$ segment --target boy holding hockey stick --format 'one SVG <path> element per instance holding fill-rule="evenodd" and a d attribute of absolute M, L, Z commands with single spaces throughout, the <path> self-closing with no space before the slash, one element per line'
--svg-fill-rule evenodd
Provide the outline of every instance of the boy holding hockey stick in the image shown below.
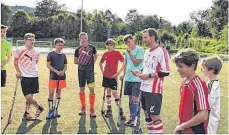
<path fill-rule="evenodd" d="M 58 38 L 54 40 L 54 42 L 56 49 L 55 51 L 49 53 L 47 57 L 47 66 L 50 71 L 49 84 L 49 96 L 48 100 L 49 110 L 48 114 L 46 118 L 49 119 L 50 119 L 54 117 L 59 117 L 61 116 L 59 112 L 58 113 L 58 108 L 60 101 L 61 97 L 60 97 L 62 89 L 66 87 L 66 75 L 65 73 L 67 69 L 67 59 L 65 54 L 61 52 L 63 48 L 65 42 L 62 38 Z M 55 88 L 57 89 L 56 94 L 56 98 L 54 101 L 53 99 Z"/>

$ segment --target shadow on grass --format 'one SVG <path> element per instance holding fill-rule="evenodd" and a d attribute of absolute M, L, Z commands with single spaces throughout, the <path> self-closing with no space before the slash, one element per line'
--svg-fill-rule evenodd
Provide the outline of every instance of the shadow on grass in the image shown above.
<path fill-rule="evenodd" d="M 78 123 L 79 127 L 77 135 L 78 134 L 87 134 L 86 127 L 85 123 L 86 125 L 86 115 L 82 115 Z"/>
<path fill-rule="evenodd" d="M 112 130 L 112 134 L 125 134 L 125 130 L 126 128 L 124 124 L 125 121 L 121 121 L 120 124 L 119 128 L 118 125 L 117 127 L 118 123 L 115 123 L 112 116 L 111 118 L 110 116 L 109 120 L 109 124 Z"/>
<path fill-rule="evenodd" d="M 90 128 L 92 129 L 89 130 L 89 134 L 98 134 L 97 129 L 96 118 L 92 117 L 90 117 Z"/>
<path fill-rule="evenodd" d="M 22 119 L 22 121 L 16 133 L 17 134 L 26 134 L 27 133 L 38 124 L 42 122 L 42 120 L 34 119 L 36 120 L 30 120 Z M 29 121 L 33 121 L 34 122 L 27 127 L 27 125 Z"/>
<path fill-rule="evenodd" d="M 57 131 L 57 127 L 58 123 L 57 118 L 55 118 L 47 120 L 42 129 L 42 134 L 62 134 L 62 132 L 61 131 Z"/>

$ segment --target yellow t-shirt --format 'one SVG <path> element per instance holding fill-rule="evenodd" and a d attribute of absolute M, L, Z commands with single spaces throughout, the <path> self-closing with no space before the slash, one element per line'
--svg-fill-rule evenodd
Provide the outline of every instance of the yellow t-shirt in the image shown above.
<path fill-rule="evenodd" d="M 12 45 L 10 44 L 11 43 L 6 40 L 2 40 L 1 45 L 1 63 L 7 60 L 7 56 L 10 55 L 12 55 Z M 6 70 L 6 65 L 5 65 L 0 69 L 2 70 Z"/>

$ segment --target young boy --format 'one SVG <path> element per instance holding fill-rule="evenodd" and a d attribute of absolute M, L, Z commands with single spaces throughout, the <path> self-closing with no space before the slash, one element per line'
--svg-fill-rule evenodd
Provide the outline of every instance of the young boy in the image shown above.
<path fill-rule="evenodd" d="M 30 105 L 34 105 L 37 109 L 35 116 L 36 117 L 40 116 L 40 115 L 44 110 L 44 108 L 38 104 L 38 102 L 33 98 L 33 94 L 39 93 L 39 87 L 38 72 L 38 68 L 37 64 L 39 60 L 39 54 L 34 48 L 35 35 L 31 33 L 26 33 L 24 37 L 25 43 L 25 49 L 19 50 L 17 50 L 16 55 L 14 61 L 15 68 L 17 72 L 16 76 L 17 78 L 21 78 L 21 86 L 24 97 L 25 95 L 26 103 L 26 107 L 25 112 L 23 118 L 28 119 L 30 119 L 34 117 L 29 113 L 30 107 Z"/>
<path fill-rule="evenodd" d="M 209 108 L 208 97 L 208 89 L 206 83 L 200 79 L 201 78 L 195 74 L 197 73 L 195 73 L 199 59 L 197 53 L 191 49 L 187 48 L 178 54 L 175 58 L 175 63 L 177 67 L 177 70 L 180 75 L 181 78 L 184 78 L 180 88 L 180 92 L 181 98 L 180 97 L 179 118 L 179 124 L 176 128 L 175 131 L 176 133 L 181 132 L 185 134 L 207 134 L 207 123 L 210 107 Z"/>
<path fill-rule="evenodd" d="M 217 78 L 217 76 L 220 72 L 222 67 L 222 63 L 221 59 L 217 56 L 213 56 L 211 57 L 205 58 L 202 63 L 202 67 L 201 69 L 205 76 L 209 79 L 208 82 L 208 97 L 210 108 L 211 108 L 209 117 L 208 126 L 208 134 L 216 134 L 217 132 L 220 116 L 220 88 L 219 81 Z"/>
<path fill-rule="evenodd" d="M 49 111 L 47 117 L 47 119 L 50 119 L 54 117 L 59 117 L 61 116 L 59 112 L 58 113 L 58 108 L 61 97 L 60 98 L 61 90 L 66 87 L 66 75 L 65 73 L 67 69 L 67 59 L 65 54 L 61 52 L 63 48 L 65 42 L 62 38 L 58 38 L 54 40 L 54 43 L 56 47 L 56 50 L 52 52 L 49 53 L 47 57 L 47 66 L 50 71 L 49 84 L 49 99 L 48 97 Z M 53 98 L 55 90 L 58 86 L 58 90 L 56 94 L 56 98 L 54 101 Z"/>
<path fill-rule="evenodd" d="M 123 40 L 126 45 L 127 45 L 127 49 L 125 52 L 125 60 L 124 65 L 123 76 L 119 77 L 122 79 L 123 79 L 125 75 L 125 82 L 124 95 L 128 95 L 129 97 L 129 103 L 130 115 L 130 119 L 127 121 L 125 123 L 126 126 L 132 126 L 134 125 L 134 121 L 136 114 L 137 108 L 139 101 L 138 101 L 140 90 L 141 83 L 141 79 L 140 78 L 133 75 L 132 72 L 132 71 L 137 70 L 141 70 L 143 67 L 144 53 L 144 49 L 141 47 L 135 44 L 133 37 L 131 34 L 128 34 L 124 36 Z M 138 125 L 141 123 L 140 122 L 140 117 L 138 117 Z M 139 125 L 136 129 L 137 130 L 139 129 Z"/>
<path fill-rule="evenodd" d="M 114 50 L 115 42 L 113 39 L 108 39 L 106 42 L 107 52 L 104 53 L 100 62 L 100 69 L 103 75 L 103 79 L 102 86 L 106 88 L 107 92 L 106 98 L 107 100 L 107 110 L 105 116 L 106 117 L 108 117 L 112 115 L 111 100 L 110 101 L 111 95 L 111 91 L 115 99 L 116 104 L 119 108 L 120 104 L 120 98 L 117 92 L 117 79 L 123 69 L 123 64 L 122 67 L 117 73 L 118 65 L 118 63 L 119 61 L 124 62 L 124 57 L 119 53 L 121 52 L 117 51 Z M 122 110 L 121 106 L 119 112 L 121 117 L 124 118 L 123 112 L 123 108 Z M 105 64 L 105 68 L 103 68 L 103 63 L 106 62 Z"/>

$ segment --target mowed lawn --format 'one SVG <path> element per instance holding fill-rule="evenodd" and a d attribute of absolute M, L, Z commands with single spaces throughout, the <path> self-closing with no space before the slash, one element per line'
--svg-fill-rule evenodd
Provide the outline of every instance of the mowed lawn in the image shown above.
<path fill-rule="evenodd" d="M 34 96 L 37 100 L 45 109 L 44 114 L 43 112 L 37 121 L 31 121 L 21 120 L 25 109 L 25 101 L 19 84 L 13 113 L 12 116 L 13 122 L 8 127 L 5 133 L 12 134 L 18 133 L 39 134 L 43 133 L 70 134 L 82 133 L 107 134 L 109 131 L 100 113 L 102 101 L 103 91 L 104 90 L 101 86 L 102 79 L 102 75 L 99 69 L 99 61 L 101 57 L 99 57 L 95 65 L 95 71 L 96 87 L 95 85 L 96 100 L 95 107 L 97 115 L 95 119 L 89 117 L 89 98 L 88 100 L 89 91 L 87 88 L 86 92 L 87 112 L 86 116 L 80 117 L 78 114 L 80 108 L 78 80 L 77 75 L 77 66 L 73 64 L 73 56 L 68 56 L 67 84 L 67 88 L 63 89 L 59 109 L 61 114 L 61 118 L 46 121 L 46 116 L 48 112 L 48 89 L 49 71 L 46 66 L 46 55 L 42 55 L 39 64 L 40 93 Z M 170 79 L 166 77 L 163 94 L 163 103 L 161 113 L 162 121 L 163 119 L 165 133 L 172 133 L 178 122 L 179 91 L 180 78 L 176 70 L 175 64 L 171 62 L 171 72 Z M 8 66 L 7 75 L 7 86 L 1 90 L 2 94 L 1 101 L 3 119 L 1 125 L 2 131 L 7 122 L 9 112 L 11 107 L 13 95 L 16 82 L 15 71 L 12 60 Z M 228 63 L 225 63 L 219 77 L 221 84 L 221 118 L 218 133 L 228 133 Z M 114 100 L 112 98 L 113 118 L 107 120 L 111 125 L 113 133 L 124 133 L 128 134 L 131 133 L 131 128 L 123 126 L 123 122 L 119 132 L 116 126 L 117 120 L 117 108 L 115 105 Z M 128 96 L 122 96 L 122 103 L 126 116 L 129 117 Z M 141 116 L 141 121 L 142 133 L 147 133 L 146 127 L 144 121 L 144 115 L 142 111 Z M 198 74 L 203 77 L 198 67 Z M 119 92 L 121 82 L 119 80 Z M 33 112 L 36 112 L 33 107 Z"/>

